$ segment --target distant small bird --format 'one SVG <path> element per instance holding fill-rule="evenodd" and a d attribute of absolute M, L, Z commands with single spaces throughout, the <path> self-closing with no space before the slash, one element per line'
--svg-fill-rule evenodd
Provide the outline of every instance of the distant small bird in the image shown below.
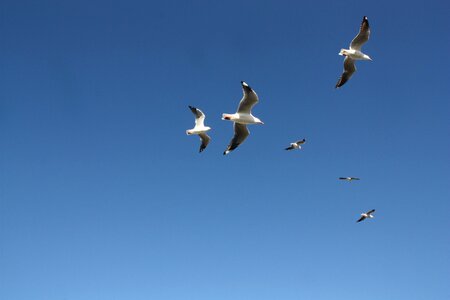
<path fill-rule="evenodd" d="M 290 146 L 286 148 L 284 149 L 286 150 L 290 150 L 299 149 L 303 148 L 300 146 L 306 142 L 306 139 L 305 139 L 292 143 L 290 143 Z"/>
<path fill-rule="evenodd" d="M 366 16 L 364 16 L 358 35 L 353 39 L 350 45 L 350 49 L 341 49 L 338 55 L 345 56 L 344 63 L 344 68 L 343 73 L 336 84 L 335 88 L 339 88 L 347 82 L 356 70 L 355 64 L 355 60 L 372 60 L 369 56 L 361 52 L 362 45 L 368 41 L 370 34 L 370 29 L 368 19 Z"/>
<path fill-rule="evenodd" d="M 356 180 L 360 180 L 360 178 L 354 177 L 339 177 L 340 180 L 345 180 L 350 182 L 351 181 Z"/>
<path fill-rule="evenodd" d="M 254 90 L 245 82 L 241 80 L 241 84 L 243 89 L 243 97 L 240 102 L 238 108 L 237 112 L 233 114 L 228 114 L 224 113 L 222 116 L 222 120 L 228 120 L 234 122 L 234 135 L 232 139 L 223 154 L 226 155 L 235 149 L 247 138 L 250 133 L 246 125 L 249 124 L 264 124 L 260 119 L 253 116 L 251 112 L 252 107 L 260 100 Z"/>
<path fill-rule="evenodd" d="M 204 114 L 201 110 L 196 108 L 192 106 L 189 106 L 190 109 L 195 116 L 195 125 L 194 129 L 186 130 L 186 134 L 188 135 L 192 135 L 194 134 L 199 135 L 201 142 L 200 149 L 199 147 L 199 152 L 201 152 L 206 148 L 209 143 L 211 139 L 206 133 L 208 131 L 212 129 L 208 126 L 204 126 L 205 115 Z"/>
<path fill-rule="evenodd" d="M 360 222 L 366 219 L 367 218 L 373 218 L 375 217 L 371 214 L 375 212 L 375 209 L 373 209 L 365 213 L 362 213 L 360 219 L 357 220 L 357 222 Z"/>

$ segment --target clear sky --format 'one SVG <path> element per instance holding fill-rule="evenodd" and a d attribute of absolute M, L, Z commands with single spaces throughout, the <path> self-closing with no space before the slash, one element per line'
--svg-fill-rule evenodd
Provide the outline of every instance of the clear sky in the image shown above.
<path fill-rule="evenodd" d="M 354 6 L 339 1 L 0 1 L 0 300 L 176 300 L 280 299 L 349 300 L 450 299 L 450 83 L 450 1 L 357 1 Z M 232 123 L 220 120 L 222 113 L 234 113 L 242 94 L 240 80 L 250 83 L 261 99 L 252 112 L 266 124 L 250 126 L 251 136 L 229 156 L 222 155 L 232 136 Z M 345 48 L 357 33 L 363 16 L 367 14 L 373 33 L 363 49 L 374 61 L 357 63 L 358 71 L 342 89 L 333 89 L 344 65 L 338 50 Z M 210 146 L 199 155 L 199 139 L 186 135 L 185 130 L 193 127 L 194 119 L 187 105 L 197 106 L 207 114 L 206 124 L 212 127 Z M 282 150 L 292 141 L 303 138 L 308 141 L 302 150 L 289 152 Z M 375 219 L 356 224 L 360 213 L 375 208 Z M 336 179 L 341 176 L 359 176 L 361 181 L 348 183 Z"/>

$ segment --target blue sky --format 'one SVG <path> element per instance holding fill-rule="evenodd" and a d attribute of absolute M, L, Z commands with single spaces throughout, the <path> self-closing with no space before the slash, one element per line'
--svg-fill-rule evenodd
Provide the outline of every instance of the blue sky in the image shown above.
<path fill-rule="evenodd" d="M 0 5 L 0 299 L 16 300 L 187 299 L 368 299 L 445 299 L 450 297 L 449 181 L 450 41 L 448 37 L 449 1 L 387 1 L 359 2 L 354 8 L 337 1 L 127 1 L 4 1 Z M 258 93 L 260 101 L 253 111 L 266 125 L 250 127 L 251 135 L 238 149 L 227 156 L 222 155 L 232 135 L 232 123 L 220 120 L 221 114 L 234 112 L 241 97 L 240 80 L 246 80 Z M 357 62 L 358 71 L 346 85 L 337 91 L 333 88 L 342 70 L 342 58 L 337 54 L 356 34 L 363 16 L 367 14 L 373 32 L 363 50 L 373 58 L 373 62 Z M 199 107 L 207 114 L 206 124 L 212 127 L 210 146 L 199 155 L 199 138 L 185 135 L 185 130 L 193 127 L 193 117 L 187 105 Z M 308 139 L 302 151 L 284 152 L 288 142 L 302 138 Z M 376 208 L 375 219 L 355 224 L 360 212 Z M 358 176 L 362 181 L 349 183 L 337 181 L 339 176 Z"/>

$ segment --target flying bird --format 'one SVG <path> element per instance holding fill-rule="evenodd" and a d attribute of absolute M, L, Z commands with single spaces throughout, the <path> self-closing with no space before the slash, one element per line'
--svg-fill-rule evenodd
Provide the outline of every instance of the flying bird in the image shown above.
<path fill-rule="evenodd" d="M 367 218 L 373 218 L 375 217 L 371 214 L 375 212 L 375 209 L 373 209 L 365 213 L 362 213 L 360 218 L 356 221 L 359 222 L 360 222 L 366 219 Z"/>
<path fill-rule="evenodd" d="M 199 147 L 199 152 L 202 152 L 206 148 L 209 143 L 211 139 L 207 134 L 206 132 L 210 130 L 211 130 L 211 128 L 207 126 L 204 125 L 205 116 L 203 112 L 199 109 L 192 106 L 189 106 L 190 109 L 195 116 L 195 125 L 193 129 L 186 130 L 186 134 L 188 135 L 192 135 L 194 134 L 199 135 L 201 142 L 200 149 Z"/>
<path fill-rule="evenodd" d="M 234 135 L 226 149 L 222 154 L 226 155 L 238 147 L 247 138 L 250 133 L 247 127 L 248 124 L 264 124 L 260 119 L 253 116 L 251 112 L 252 107 L 259 101 L 258 97 L 254 90 L 245 82 L 241 80 L 241 84 L 243 89 L 243 97 L 240 102 L 236 113 L 232 114 L 228 114 L 224 113 L 222 116 L 222 120 L 228 120 L 234 122 Z"/>
<path fill-rule="evenodd" d="M 290 150 L 299 149 L 303 148 L 300 146 L 306 142 L 306 140 L 305 139 L 292 143 L 290 143 L 290 146 L 286 148 L 284 149 L 286 150 Z"/>
<path fill-rule="evenodd" d="M 351 181 L 356 180 L 360 180 L 360 178 L 354 177 L 339 177 L 340 180 L 345 180 L 350 182 Z"/>
<path fill-rule="evenodd" d="M 361 52 L 362 45 L 368 41 L 370 34 L 370 29 L 368 19 L 365 15 L 362 21 L 358 35 L 354 38 L 350 44 L 350 49 L 341 49 L 338 55 L 345 56 L 344 63 L 344 68 L 343 72 L 336 85 L 335 88 L 339 88 L 347 82 L 356 70 L 355 60 L 372 60 L 369 56 Z"/>

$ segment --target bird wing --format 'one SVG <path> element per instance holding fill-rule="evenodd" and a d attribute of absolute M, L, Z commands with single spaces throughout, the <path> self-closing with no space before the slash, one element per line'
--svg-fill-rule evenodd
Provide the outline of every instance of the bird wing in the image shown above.
<path fill-rule="evenodd" d="M 368 19 L 366 16 L 364 16 L 361 24 L 359 33 L 358 34 L 352 41 L 350 45 L 350 49 L 359 50 L 361 49 L 362 45 L 368 41 L 370 34 L 370 29 Z"/>
<path fill-rule="evenodd" d="M 348 178 L 344 177 L 339 177 L 340 180 L 348 180 Z"/>
<path fill-rule="evenodd" d="M 195 126 L 198 127 L 203 127 L 204 125 L 205 116 L 203 112 L 199 109 L 192 106 L 189 106 L 190 109 L 195 116 Z"/>
<path fill-rule="evenodd" d="M 286 148 L 284 149 L 287 150 L 293 150 L 294 148 L 292 145 Z"/>
<path fill-rule="evenodd" d="M 357 220 L 357 222 L 359 222 L 363 221 L 366 217 L 362 216 L 361 215 L 360 219 Z"/>
<path fill-rule="evenodd" d="M 199 150 L 199 152 L 203 152 L 201 151 L 205 150 L 211 139 L 206 133 L 200 133 L 199 136 L 202 143 L 201 144 Z"/>
<path fill-rule="evenodd" d="M 365 214 L 369 215 L 373 213 L 374 211 L 375 213 L 375 209 L 373 209 L 369 211 Z"/>
<path fill-rule="evenodd" d="M 360 180 L 360 178 L 353 177 L 350 179 L 355 180 Z"/>
<path fill-rule="evenodd" d="M 295 142 L 297 145 L 301 145 L 305 143 L 307 141 L 305 139 Z"/>
<path fill-rule="evenodd" d="M 224 152 L 223 154 L 225 155 L 237 148 L 248 136 L 250 132 L 245 124 L 234 123 L 234 135 L 227 148 Z"/>
<path fill-rule="evenodd" d="M 253 89 L 246 83 L 243 81 L 240 83 L 242 84 L 243 92 L 243 97 L 240 102 L 238 108 L 237 112 L 239 113 L 243 113 L 250 114 L 252 108 L 258 101 L 259 100 L 257 95 Z"/>
<path fill-rule="evenodd" d="M 343 72 L 336 85 L 335 88 L 338 88 L 345 84 L 350 78 L 356 70 L 355 63 L 354 65 L 354 60 L 346 56 L 346 57 L 344 60 L 344 68 Z"/>

